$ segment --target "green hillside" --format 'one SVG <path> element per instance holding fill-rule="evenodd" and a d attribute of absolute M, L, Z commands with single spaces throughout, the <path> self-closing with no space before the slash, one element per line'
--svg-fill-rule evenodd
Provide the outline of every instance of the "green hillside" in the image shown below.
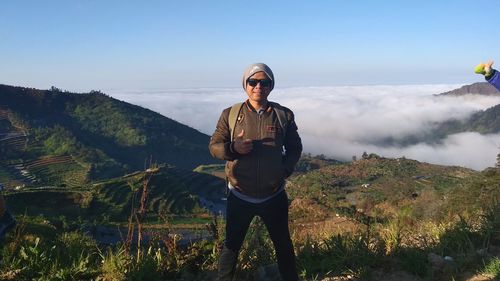
<path fill-rule="evenodd" d="M 200 197 L 205 202 L 217 203 L 224 195 L 224 182 L 218 178 L 167 166 L 158 169 L 153 172 L 146 171 L 138 172 L 96 183 L 88 188 L 28 188 L 17 191 L 10 191 L 5 194 L 9 207 L 13 213 L 34 216 L 42 214 L 48 218 L 56 219 L 61 216 L 73 219 L 80 217 L 86 221 L 99 220 L 105 215 L 110 222 L 122 223 L 127 221 L 133 206 L 138 207 L 143 186 L 146 181 L 149 190 L 146 208 L 148 219 L 156 221 L 162 216 L 187 216 L 207 214 L 212 210 L 200 203 Z"/>
<path fill-rule="evenodd" d="M 0 85 L 0 179 L 10 187 L 21 185 L 51 185 L 76 186 L 93 181 L 119 176 L 132 171 L 144 169 L 146 162 L 166 163 L 189 170 L 201 164 L 219 163 L 209 155 L 207 145 L 210 138 L 196 130 L 147 109 L 114 99 L 100 92 L 93 91 L 85 94 L 79 94 L 61 91 L 55 88 L 48 90 L 41 90 Z"/>
<path fill-rule="evenodd" d="M 298 218 L 306 218 L 320 220 L 333 216 L 337 213 L 352 216 L 357 212 L 361 212 L 367 215 L 374 216 L 382 209 L 392 208 L 397 209 L 407 203 L 414 206 L 414 216 L 422 216 L 418 212 L 426 208 L 423 204 L 428 204 L 429 196 L 437 200 L 430 205 L 443 205 L 442 197 L 463 185 L 466 180 L 479 176 L 479 173 L 469 169 L 457 167 L 434 165 L 404 158 L 392 159 L 379 157 L 373 154 L 353 162 L 327 166 L 307 173 L 297 175 L 292 178 L 288 189 L 292 198 L 305 200 L 309 203 L 305 209 L 299 207 L 291 212 Z"/>

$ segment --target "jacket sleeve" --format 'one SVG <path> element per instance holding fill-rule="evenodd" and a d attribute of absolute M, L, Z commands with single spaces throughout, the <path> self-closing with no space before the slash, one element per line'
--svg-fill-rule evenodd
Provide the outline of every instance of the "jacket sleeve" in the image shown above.
<path fill-rule="evenodd" d="M 289 110 L 289 119 L 290 121 L 287 128 L 285 141 L 284 143 L 285 151 L 285 155 L 283 159 L 286 172 L 286 177 L 288 177 L 292 174 L 297 163 L 301 155 L 302 151 L 302 146 L 301 139 L 298 133 L 298 128 L 295 122 L 293 113 Z"/>
<path fill-rule="evenodd" d="M 230 131 L 228 121 L 230 107 L 222 112 L 216 127 L 215 131 L 212 136 L 210 140 L 209 147 L 210 152 L 213 157 L 223 160 L 231 161 L 238 158 L 239 154 L 233 150 L 233 143 L 231 142 Z"/>
<path fill-rule="evenodd" d="M 498 70 L 494 70 L 494 74 L 486 80 L 498 90 L 500 91 L 500 74 Z"/>

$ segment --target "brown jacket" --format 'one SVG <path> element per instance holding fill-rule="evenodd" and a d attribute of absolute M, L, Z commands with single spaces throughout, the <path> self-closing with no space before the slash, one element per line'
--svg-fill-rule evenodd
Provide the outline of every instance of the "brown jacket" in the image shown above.
<path fill-rule="evenodd" d="M 244 138 L 253 139 L 253 148 L 250 153 L 242 155 L 233 150 L 228 119 L 231 107 L 224 110 L 220 117 L 215 131 L 210 140 L 209 148 L 212 155 L 218 159 L 227 160 L 225 170 L 227 176 L 231 184 L 244 194 L 257 198 L 264 198 L 271 195 L 281 187 L 286 177 L 290 176 L 302 152 L 302 146 L 295 122 L 293 113 L 289 108 L 284 108 L 287 115 L 288 122 L 285 137 L 282 131 L 276 112 L 272 108 L 271 102 L 265 112 L 259 115 L 247 101 L 242 107 L 234 129 L 235 136 L 244 131 Z M 285 147 L 285 153 L 282 152 Z"/>

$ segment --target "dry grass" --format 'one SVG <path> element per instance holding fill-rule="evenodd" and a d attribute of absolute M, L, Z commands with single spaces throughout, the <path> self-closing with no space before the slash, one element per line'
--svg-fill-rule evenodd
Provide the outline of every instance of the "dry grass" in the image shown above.
<path fill-rule="evenodd" d="M 297 221 L 290 224 L 290 228 L 292 239 L 296 243 L 302 243 L 308 239 L 311 239 L 317 241 L 321 241 L 333 235 L 349 233 L 355 233 L 361 231 L 362 227 L 360 224 L 346 217 L 338 216 L 340 217 L 328 218 L 326 220 L 311 222 L 303 221 L 301 222 Z"/>

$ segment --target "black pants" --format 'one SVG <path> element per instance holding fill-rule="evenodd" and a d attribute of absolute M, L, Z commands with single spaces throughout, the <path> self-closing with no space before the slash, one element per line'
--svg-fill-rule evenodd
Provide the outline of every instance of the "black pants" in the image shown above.
<path fill-rule="evenodd" d="M 248 229 L 253 217 L 257 215 L 261 217 L 268 231 L 276 252 L 279 270 L 283 280 L 288 281 L 294 281 L 298 280 L 294 251 L 288 227 L 288 200 L 285 190 L 273 198 L 262 203 L 256 204 L 251 203 L 241 200 L 231 193 L 228 197 L 227 201 L 226 222 L 226 235 L 225 246 L 235 252 L 239 252 Z"/>

